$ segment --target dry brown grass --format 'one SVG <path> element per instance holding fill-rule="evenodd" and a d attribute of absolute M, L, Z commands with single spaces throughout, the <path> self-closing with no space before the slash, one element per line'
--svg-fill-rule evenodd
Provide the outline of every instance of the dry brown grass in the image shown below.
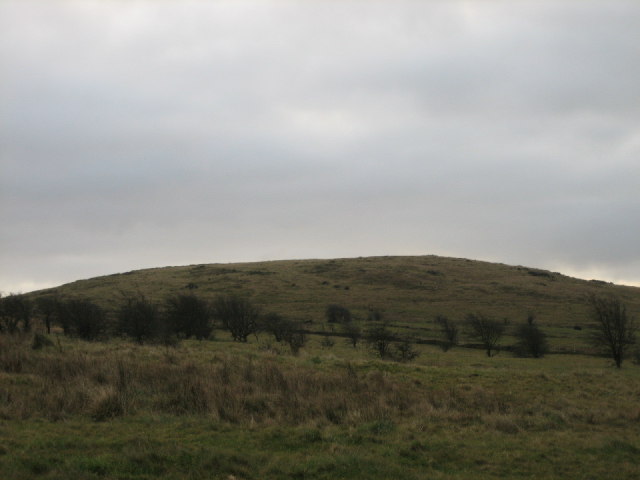
<path fill-rule="evenodd" d="M 0 419 L 46 419 L 56 421 L 80 416 L 95 421 L 138 415 L 203 416 L 211 420 L 237 425 L 342 425 L 350 427 L 375 422 L 451 427 L 477 425 L 506 434 L 567 428 L 622 427 L 640 422 L 640 412 L 633 400 L 639 393 L 634 370 L 614 375 L 601 369 L 589 370 L 571 367 L 569 373 L 557 369 L 557 363 L 546 361 L 545 372 L 518 369 L 525 365 L 542 365 L 541 361 L 514 359 L 485 359 L 479 351 L 473 359 L 487 363 L 469 365 L 468 353 L 448 356 L 452 361 L 451 366 L 429 366 L 432 361 L 422 356 L 423 366 L 392 363 L 369 359 L 364 361 L 349 347 L 342 351 L 351 357 L 329 360 L 330 364 L 315 364 L 308 355 L 301 358 L 260 350 L 257 345 L 241 345 L 230 342 L 191 342 L 177 349 L 155 346 L 140 346 L 120 341 L 93 343 L 64 339 L 61 344 L 37 350 L 32 350 L 30 336 L 0 336 Z M 443 356 L 435 347 L 433 355 Z"/>
<path fill-rule="evenodd" d="M 256 424 L 302 424 L 313 422 L 354 425 L 386 418 L 416 417 L 467 420 L 477 419 L 481 414 L 505 413 L 509 409 L 496 394 L 481 388 L 438 390 L 380 371 L 359 372 L 349 364 L 331 372 L 293 365 L 285 365 L 268 353 L 258 357 L 217 353 L 205 361 L 184 351 L 164 350 L 160 347 L 132 347 L 123 343 L 119 348 L 79 343 L 87 348 L 50 348 L 45 351 L 32 351 L 27 337 L 0 337 L 2 341 L 0 369 L 5 377 L 0 384 L 0 417 L 6 419 L 43 418 L 57 420 L 76 415 L 89 416 L 95 420 L 103 420 L 139 412 L 178 415 L 205 415 L 224 422 Z"/>

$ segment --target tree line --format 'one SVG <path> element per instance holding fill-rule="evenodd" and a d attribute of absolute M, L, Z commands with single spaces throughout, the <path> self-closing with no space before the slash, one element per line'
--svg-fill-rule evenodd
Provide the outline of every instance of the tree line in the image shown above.
<path fill-rule="evenodd" d="M 235 341 L 247 342 L 249 337 L 260 332 L 271 334 L 276 342 L 287 344 L 295 355 L 305 345 L 307 336 L 302 324 L 272 312 L 265 314 L 246 297 L 222 294 L 209 303 L 193 294 L 181 294 L 170 296 L 161 304 L 154 303 L 141 294 L 123 294 L 121 302 L 115 309 L 115 315 L 110 316 L 99 306 L 90 300 L 82 298 L 63 299 L 54 294 L 42 296 L 33 301 L 24 295 L 11 294 L 0 298 L 0 333 L 31 332 L 36 314 L 41 318 L 47 333 L 51 333 L 52 324 L 59 326 L 65 335 L 88 340 L 97 340 L 111 336 L 125 336 L 140 344 L 155 343 L 173 344 L 183 339 L 208 339 L 214 337 L 214 325 L 227 330 Z M 397 338 L 388 322 L 378 310 L 369 311 L 368 327 L 363 330 L 346 307 L 333 304 L 327 306 L 324 313 L 327 324 L 340 327 L 339 335 L 355 348 L 363 340 L 378 357 L 408 362 L 418 356 L 410 340 Z M 617 297 L 590 295 L 588 301 L 595 326 L 591 335 L 591 343 L 607 352 L 619 369 L 635 341 L 637 326 L 633 318 L 627 314 L 627 308 Z M 508 321 L 491 318 L 481 313 L 469 313 L 461 323 L 443 315 L 436 316 L 435 321 L 439 334 L 438 343 L 445 352 L 458 345 L 461 329 L 491 357 L 501 350 L 500 341 L 508 329 Z M 533 315 L 529 315 L 524 323 L 516 326 L 512 333 L 518 342 L 510 348 L 516 355 L 540 358 L 550 351 L 547 336 L 537 324 Z M 326 334 L 322 346 L 333 346 L 333 341 Z"/>

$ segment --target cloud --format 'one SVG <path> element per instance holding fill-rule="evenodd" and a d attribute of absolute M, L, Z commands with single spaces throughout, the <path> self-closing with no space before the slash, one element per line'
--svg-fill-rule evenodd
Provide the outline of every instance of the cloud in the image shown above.
<path fill-rule="evenodd" d="M 84 277 L 149 266 L 275 258 L 437 253 L 515 263 L 639 282 L 637 242 L 640 130 L 638 39 L 640 7 L 634 2 L 585 3 L 431 2 L 18 2 L 0 3 L 0 102 L 0 219 L 4 226 L 0 239 L 0 290 L 13 290 L 25 285 L 51 285 Z"/>

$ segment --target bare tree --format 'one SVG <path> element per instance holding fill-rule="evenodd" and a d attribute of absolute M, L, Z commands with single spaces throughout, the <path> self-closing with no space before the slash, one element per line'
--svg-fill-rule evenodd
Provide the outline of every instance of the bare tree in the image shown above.
<path fill-rule="evenodd" d="M 505 323 L 491 319 L 482 314 L 467 314 L 467 320 L 470 330 L 469 334 L 473 337 L 481 342 L 486 351 L 487 356 L 492 357 L 492 351 L 498 349 L 498 343 L 504 332 L 505 328 Z"/>
<path fill-rule="evenodd" d="M 287 319 L 276 313 L 268 313 L 262 318 L 260 330 L 264 331 L 273 335 L 276 341 L 279 342 L 285 341 L 287 336 L 294 328 L 294 323 L 290 320 Z"/>
<path fill-rule="evenodd" d="M 347 341 L 351 344 L 353 348 L 357 348 L 357 344 L 360 339 L 362 335 L 361 329 L 358 325 L 353 322 L 349 322 L 342 325 L 342 327 L 344 334 L 347 338 Z"/>
<path fill-rule="evenodd" d="M 219 319 L 225 328 L 229 330 L 234 340 L 237 341 L 246 342 L 249 335 L 256 332 L 258 327 L 259 313 L 258 308 L 253 305 L 249 299 L 235 296 L 220 296 L 215 301 L 213 307 L 214 317 Z"/>
<path fill-rule="evenodd" d="M 622 363 L 629 346 L 635 344 L 635 335 L 637 330 L 637 326 L 632 318 L 627 315 L 626 305 L 621 302 L 619 298 L 610 296 L 601 296 L 591 295 L 589 301 L 592 311 L 593 318 L 596 323 L 596 328 L 592 336 L 592 340 L 595 345 L 608 351 L 614 360 L 617 368 L 621 368 Z"/>
<path fill-rule="evenodd" d="M 448 317 L 441 315 L 436 316 L 436 321 L 440 327 L 442 340 L 441 347 L 444 352 L 446 352 L 454 346 L 458 344 L 458 339 L 459 329 L 455 321 L 450 320 Z"/>

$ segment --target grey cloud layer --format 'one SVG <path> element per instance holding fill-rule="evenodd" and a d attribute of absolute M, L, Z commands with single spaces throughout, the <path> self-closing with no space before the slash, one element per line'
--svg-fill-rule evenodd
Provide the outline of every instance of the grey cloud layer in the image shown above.
<path fill-rule="evenodd" d="M 275 258 L 424 253 L 449 254 L 560 269 L 580 275 L 639 282 L 640 154 L 640 7 L 634 2 L 303 2 L 8 2 L 0 3 L 1 187 L 0 290 L 23 289 L 143 266 Z"/>

